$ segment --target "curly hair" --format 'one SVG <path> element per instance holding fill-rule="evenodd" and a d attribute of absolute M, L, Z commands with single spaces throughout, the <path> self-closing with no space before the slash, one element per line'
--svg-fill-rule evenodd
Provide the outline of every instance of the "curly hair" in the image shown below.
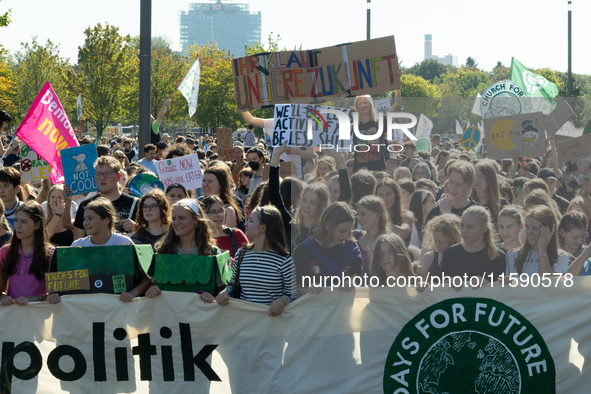
<path fill-rule="evenodd" d="M 155 200 L 157 204 L 160 211 L 160 218 L 162 226 L 168 226 L 171 221 L 171 212 L 170 205 L 167 198 L 165 193 L 159 189 L 152 189 L 143 195 L 138 203 L 138 207 L 139 206 L 135 220 L 136 221 L 135 232 L 148 227 L 148 223 L 144 217 L 143 213 L 144 209 L 143 207 L 145 202 L 149 197 Z"/>
<path fill-rule="evenodd" d="M 433 232 L 436 231 L 450 238 L 452 245 L 462 242 L 462 239 L 460 231 L 461 221 L 459 217 L 451 213 L 441 215 L 434 218 L 429 221 L 426 226 L 423 235 L 423 250 L 428 251 L 437 251 L 433 237 Z"/>

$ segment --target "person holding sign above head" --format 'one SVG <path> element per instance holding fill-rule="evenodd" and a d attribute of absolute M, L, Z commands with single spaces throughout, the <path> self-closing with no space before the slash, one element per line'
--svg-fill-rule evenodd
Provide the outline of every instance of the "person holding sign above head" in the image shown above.
<path fill-rule="evenodd" d="M 74 223 L 74 240 L 85 237 L 83 222 L 85 209 L 88 204 L 98 198 L 103 197 L 111 201 L 115 209 L 118 219 L 115 229 L 121 233 L 132 233 L 135 229 L 135 222 L 131 219 L 136 217 L 138 208 L 138 203 L 139 199 L 120 192 L 118 185 L 120 175 L 121 165 L 115 158 L 108 156 L 104 156 L 98 158 L 94 164 L 96 181 L 99 191 L 97 195 L 82 202 L 78 209 Z M 64 186 L 64 192 L 66 196 L 66 207 L 70 207 L 72 190 L 68 186 Z M 66 209 L 63 214 L 63 222 L 65 227 L 71 220 L 70 210 Z"/>
<path fill-rule="evenodd" d="M 31 302 L 46 301 L 53 304 L 61 302 L 58 294 L 47 295 L 45 284 L 45 275 L 49 270 L 49 265 L 55 249 L 49 242 L 45 224 L 45 217 L 42 207 L 34 201 L 22 203 L 16 210 L 14 224 L 15 234 L 8 245 L 4 245 L 0 250 L 0 289 L 4 290 L 8 284 L 6 295 L 0 297 L 0 305 L 10 305 L 15 303 L 19 305 L 25 305 Z"/>
<path fill-rule="evenodd" d="M 85 208 L 84 212 L 83 221 L 84 228 L 88 236 L 77 240 L 72 243 L 71 247 L 96 247 L 105 246 L 132 245 L 134 244 L 130 238 L 124 235 L 112 231 L 118 219 L 113 204 L 106 198 L 99 197 L 90 202 Z M 122 292 L 119 299 L 124 302 L 129 302 L 134 298 L 145 292 L 150 284 L 150 280 L 145 274 L 140 265 L 139 270 L 143 273 L 143 278 L 139 285 L 134 288 L 131 292 Z"/>
<path fill-rule="evenodd" d="M 159 240 L 163 238 L 167 230 L 171 220 L 171 215 L 170 206 L 166 196 L 162 190 L 158 189 L 152 189 L 141 197 L 139 204 L 139 210 L 136 219 L 136 224 L 135 233 L 131 236 L 131 240 L 136 244 L 148 244 L 153 247 Z"/>
<path fill-rule="evenodd" d="M 172 205 L 172 221 L 168 229 L 164 238 L 155 245 L 156 252 L 160 254 L 200 256 L 208 256 L 221 254 L 221 250 L 216 246 L 216 242 L 211 233 L 211 226 L 208 217 L 202 214 L 202 210 L 199 203 L 193 199 L 183 199 Z M 146 293 L 146 297 L 152 298 L 161 294 L 161 289 L 157 286 L 152 286 Z M 213 302 L 213 295 L 206 293 L 201 293 L 200 298 L 206 302 Z M 218 291 L 224 286 L 216 275 L 216 287 Z"/>
<path fill-rule="evenodd" d="M 244 119 L 249 125 L 253 126 L 251 131 L 249 126 L 249 131 L 246 136 L 244 144 L 245 147 L 251 147 L 250 143 L 256 146 L 252 132 L 255 126 L 263 129 L 265 135 L 272 139 L 273 138 L 274 120 L 273 118 L 267 119 L 255 118 L 247 111 L 241 113 Z M 301 179 L 303 178 L 302 167 L 302 159 L 305 159 L 309 160 L 314 159 L 314 152 L 312 149 L 308 149 L 304 147 L 296 148 L 298 147 L 291 147 L 285 151 L 280 158 L 283 162 L 292 162 L 295 164 L 297 177 Z M 233 96 L 234 100 L 238 103 L 239 98 L 239 94 L 238 90 L 235 90 Z M 249 142 L 249 132 L 253 136 L 252 142 Z M 253 191 L 257 186 L 256 184 L 248 190 Z"/>
<path fill-rule="evenodd" d="M 292 259 L 287 250 L 281 214 L 277 208 L 270 206 L 262 206 L 255 209 L 251 214 L 247 224 L 246 235 L 252 242 L 238 252 L 233 268 L 232 277 L 227 287 L 216 298 L 217 303 L 222 306 L 227 306 L 231 298 L 235 298 L 269 306 L 268 316 L 279 316 L 283 310 L 295 297 L 294 290 L 295 288 Z"/>

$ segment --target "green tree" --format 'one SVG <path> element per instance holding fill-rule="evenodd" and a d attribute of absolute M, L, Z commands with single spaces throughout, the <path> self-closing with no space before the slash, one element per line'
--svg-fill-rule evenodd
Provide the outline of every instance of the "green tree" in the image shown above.
<path fill-rule="evenodd" d="M 418 117 L 421 113 L 428 117 L 435 117 L 438 109 L 441 104 L 441 93 L 437 87 L 419 76 L 404 74 L 401 78 L 401 88 L 402 104 L 404 111 L 411 113 Z M 392 92 L 392 97 L 394 97 L 394 92 Z"/>
<path fill-rule="evenodd" d="M 10 14 L 12 10 L 13 9 L 8 9 L 4 14 L 0 15 L 0 27 L 5 27 L 9 25 L 12 22 L 10 18 Z"/>
<path fill-rule="evenodd" d="M 500 81 L 505 80 L 509 80 L 510 78 L 510 68 L 508 67 L 503 66 L 500 60 L 489 75 L 491 83 L 491 84 Z"/>
<path fill-rule="evenodd" d="M 452 72 L 450 71 L 435 80 L 435 84 L 437 84 L 442 93 L 443 97 L 476 97 L 478 92 L 483 92 L 491 83 L 490 78 L 484 71 L 473 68 L 465 68 Z"/>
<path fill-rule="evenodd" d="M 19 123 L 26 114 L 34 100 L 46 82 L 50 82 L 68 115 L 69 119 L 75 123 L 75 102 L 76 96 L 71 97 L 66 88 L 65 72 L 69 67 L 69 59 L 61 57 L 58 46 L 48 40 L 44 46 L 38 43 L 37 37 L 33 37 L 32 43 L 21 43 L 21 50 L 13 55 L 13 73 L 17 88 L 15 96 L 16 112 L 16 119 Z"/>
<path fill-rule="evenodd" d="M 478 65 L 478 64 L 474 58 L 470 57 L 469 56 L 466 60 L 466 62 L 465 66 L 469 68 L 473 67 L 477 67 Z"/>
<path fill-rule="evenodd" d="M 417 63 L 413 66 L 405 70 L 406 73 L 422 77 L 424 79 L 432 83 L 435 78 L 439 77 L 447 71 L 448 67 L 432 59 L 424 59 L 421 63 Z"/>
<path fill-rule="evenodd" d="M 12 70 L 7 62 L 7 60 L 4 56 L 0 56 L 0 109 L 8 111 L 10 114 L 17 115 L 17 110 L 16 106 L 14 102 L 16 94 L 16 83 L 13 77 Z M 14 122 L 13 125 L 18 123 Z"/>
<path fill-rule="evenodd" d="M 130 100 L 138 100 L 138 96 L 134 94 L 135 72 L 138 60 L 137 51 L 132 48 L 130 35 L 121 36 L 118 28 L 108 24 L 104 27 L 99 23 L 93 28 L 87 28 L 84 33 L 86 38 L 83 46 L 79 47 L 78 58 L 79 69 L 77 73 L 73 68 L 67 71 L 68 86 L 74 97 L 82 93 L 84 117 L 96 127 L 98 141 L 108 123 L 122 115 Z"/>

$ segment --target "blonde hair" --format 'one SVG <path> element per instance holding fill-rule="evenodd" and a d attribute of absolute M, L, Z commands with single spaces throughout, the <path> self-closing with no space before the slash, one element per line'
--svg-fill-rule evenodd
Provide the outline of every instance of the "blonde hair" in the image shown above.
<path fill-rule="evenodd" d="M 568 207 L 567 212 L 570 212 L 572 206 L 577 205 L 582 206 L 580 207 L 584 210 L 584 214 L 588 217 L 586 218 L 591 218 L 591 216 L 585 205 L 584 201 L 582 196 L 578 196 L 573 199 L 570 202 Z"/>
<path fill-rule="evenodd" d="M 477 162 L 474 167 L 475 169 L 480 171 L 484 177 L 487 183 L 487 188 L 488 202 L 491 208 L 492 217 L 496 218 L 501 210 L 500 199 L 500 194 L 497 176 L 497 163 L 489 159 L 484 159 Z M 471 194 L 471 196 L 475 201 L 479 202 L 477 194 L 473 187 Z"/>
<path fill-rule="evenodd" d="M 311 182 L 322 176 L 319 174 L 319 163 L 323 163 L 327 164 L 330 168 L 329 172 L 334 171 L 336 171 L 337 166 L 335 160 L 330 156 L 323 156 L 322 158 L 318 159 L 313 176 L 309 179 L 309 182 Z"/>
<path fill-rule="evenodd" d="M 377 111 L 376 111 L 373 99 L 370 95 L 359 95 L 361 96 L 356 96 L 354 102 L 354 107 L 355 111 L 358 111 L 357 106 L 358 102 L 362 99 L 366 99 L 369 102 L 370 106 L 370 117 L 371 121 L 375 122 L 377 118 Z"/>
<path fill-rule="evenodd" d="M 537 206 L 528 212 L 526 219 L 531 218 L 538 220 L 543 226 L 551 229 L 557 222 L 555 214 L 551 209 L 545 206 Z M 518 273 L 519 274 L 523 273 L 523 268 L 527 257 L 532 248 L 528 241 L 526 241 L 516 255 L 515 260 L 515 268 Z M 551 266 L 554 266 L 558 259 L 558 241 L 557 232 L 556 230 L 547 247 L 547 254 Z"/>
<path fill-rule="evenodd" d="M 396 168 L 393 174 L 395 180 L 398 176 L 399 179 L 403 179 L 406 178 L 411 179 L 412 175 L 410 169 L 406 167 L 400 167 Z M 397 175 L 401 174 L 400 175 L 400 176 Z"/>
<path fill-rule="evenodd" d="M 378 214 L 378 230 L 377 235 L 381 235 L 390 232 L 390 227 L 388 217 L 388 213 L 384 202 L 380 197 L 369 195 L 364 197 L 357 203 L 356 208 L 363 207 L 374 213 Z"/>
<path fill-rule="evenodd" d="M 47 223 L 48 223 L 53 219 L 54 213 L 52 208 L 51 207 L 49 200 L 53 192 L 57 190 L 61 191 L 64 195 L 64 199 L 66 198 L 65 193 L 63 193 L 64 185 L 65 184 L 56 184 L 51 187 L 47 195 L 47 203 L 46 207 L 47 211 Z"/>
<path fill-rule="evenodd" d="M 292 244 L 295 248 L 295 243 L 301 233 L 302 229 L 303 215 L 301 205 L 304 196 L 308 191 L 314 192 L 317 198 L 316 208 L 317 207 L 315 219 L 310 229 L 311 230 L 317 225 L 323 212 L 326 208 L 328 204 L 330 194 L 327 185 L 320 183 L 314 183 L 308 185 L 303 189 L 299 203 L 292 222 L 292 229 L 291 238 Z"/>
<path fill-rule="evenodd" d="M 560 221 L 562 216 L 556 204 L 543 190 L 539 189 L 535 189 L 525 198 L 524 202 L 524 206 L 528 212 L 531 209 L 527 209 L 528 204 L 532 208 L 539 205 L 545 206 L 552 210 L 556 218 L 556 222 Z M 581 197 L 581 203 L 584 207 L 584 203 Z"/>
<path fill-rule="evenodd" d="M 385 272 L 381 265 L 381 244 L 384 243 L 388 244 L 394 252 L 395 258 L 395 265 L 399 267 L 404 276 L 408 278 L 414 274 L 412 267 L 412 260 L 403 240 L 397 235 L 393 233 L 388 234 L 384 234 L 378 237 L 375 244 L 370 265 L 370 269 L 371 275 L 379 278 L 381 283 L 386 282 L 387 277 Z"/>
<path fill-rule="evenodd" d="M 473 184 L 475 179 L 475 169 L 473 165 L 469 162 L 461 160 L 457 160 L 459 161 L 455 161 L 447 167 L 446 175 L 449 179 L 451 172 L 456 172 L 462 176 L 463 180 L 466 184 Z"/>
<path fill-rule="evenodd" d="M 504 208 L 499 212 L 498 218 L 505 217 L 513 219 L 517 221 L 519 225 L 523 224 L 524 220 L 522 214 L 522 212 L 518 207 L 514 206 L 508 206 Z"/>
<path fill-rule="evenodd" d="M 122 168 L 121 164 L 118 160 L 111 156 L 101 156 L 95 161 L 93 166 L 95 169 L 99 166 L 104 165 L 108 166 L 115 172 L 119 173 L 119 172 Z"/>
<path fill-rule="evenodd" d="M 453 245 L 461 242 L 462 239 L 460 231 L 461 221 L 459 217 L 451 213 L 441 215 L 434 218 L 429 221 L 426 226 L 423 235 L 423 249 L 427 251 L 437 251 L 433 237 L 433 232 L 437 231 L 451 239 L 451 244 Z"/>
<path fill-rule="evenodd" d="M 492 260 L 497 257 L 496 238 L 495 228 L 492 223 L 490 214 L 487 209 L 481 206 L 471 206 L 463 213 L 462 217 L 469 215 L 477 219 L 481 226 L 487 227 L 487 231 L 483 235 L 483 239 L 485 243 L 488 253 L 489 259 Z"/>

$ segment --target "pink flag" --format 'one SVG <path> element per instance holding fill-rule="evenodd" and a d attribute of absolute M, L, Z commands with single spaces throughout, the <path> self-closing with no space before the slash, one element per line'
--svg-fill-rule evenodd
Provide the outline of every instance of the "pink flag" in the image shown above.
<path fill-rule="evenodd" d="M 33 150 L 47 162 L 51 167 L 50 179 L 52 183 L 64 183 L 64 178 L 60 152 L 62 149 L 80 146 L 66 114 L 57 96 L 50 83 L 47 81 L 34 101 L 23 121 L 16 132 L 16 136 Z"/>

